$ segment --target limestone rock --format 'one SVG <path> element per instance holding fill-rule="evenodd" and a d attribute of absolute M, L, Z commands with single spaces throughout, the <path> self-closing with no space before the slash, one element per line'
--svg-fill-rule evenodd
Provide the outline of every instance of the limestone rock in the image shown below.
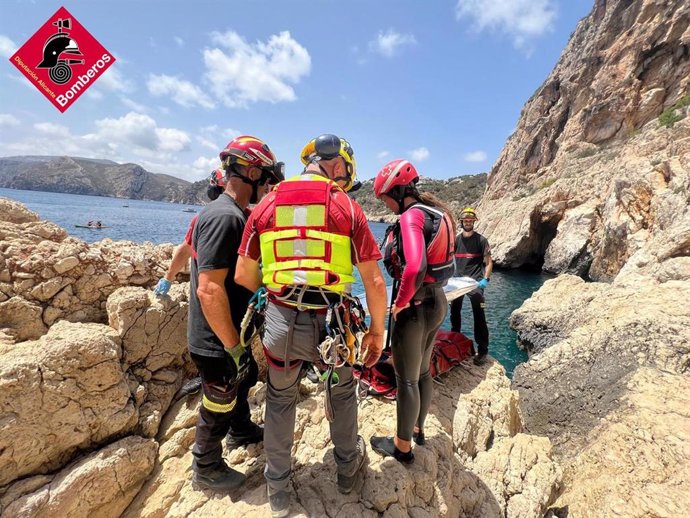
<path fill-rule="evenodd" d="M 489 451 L 478 453 L 470 468 L 474 472 L 488 485 L 507 518 L 530 518 L 543 516 L 549 504 L 555 499 L 562 477 L 562 470 L 551 454 L 551 442 L 546 437 L 537 437 L 520 433 L 512 437 L 498 439 Z"/>
<path fill-rule="evenodd" d="M 496 439 L 514 437 L 522 428 L 522 421 L 519 409 L 517 392 L 510 388 L 510 382 L 505 375 L 505 371 L 497 364 L 493 364 L 486 373 L 485 379 L 469 393 L 460 395 L 453 419 L 453 442 L 463 459 L 473 458 L 480 452 L 487 451 Z"/>
<path fill-rule="evenodd" d="M 445 376 L 437 389 L 425 429 L 427 445 L 415 448 L 416 462 L 408 467 L 369 451 L 369 461 L 362 486 L 349 495 L 342 495 L 335 488 L 335 465 L 322 401 L 323 391 L 306 380 L 302 381 L 296 419 L 292 485 L 291 516 L 368 517 L 437 517 L 538 516 L 529 512 L 544 510 L 552 501 L 558 487 L 559 468 L 550 458 L 551 442 L 516 433 L 520 426 L 515 399 L 501 366 L 491 364 L 481 368 L 465 364 Z M 175 403 L 161 425 L 158 438 L 161 443 L 159 462 L 151 478 L 123 515 L 127 518 L 167 516 L 266 516 L 269 512 L 263 476 L 264 455 L 262 446 L 241 448 L 225 454 L 226 460 L 234 467 L 247 475 L 247 484 L 238 495 L 222 496 L 194 489 L 190 482 L 191 455 L 189 449 L 192 444 L 199 396 Z M 488 416 L 494 406 L 493 425 L 497 439 L 494 444 L 507 444 L 495 450 L 491 443 L 485 445 L 486 462 L 480 459 L 481 452 L 473 459 L 462 452 L 471 449 L 467 443 L 454 444 L 453 418 L 462 404 L 483 409 Z M 392 434 L 395 421 L 395 402 L 370 398 L 359 405 L 360 434 L 367 440 L 371 435 Z M 249 395 L 254 416 L 261 416 L 266 387 L 260 382 Z M 489 467 L 501 466 L 501 472 Z"/>
<path fill-rule="evenodd" d="M 73 324 L 61 322 L 54 325 L 46 335 L 33 342 L 25 342 L 0 353 L 0 412 L 2 419 L 0 430 L 0 444 L 4 446 L 0 451 L 0 486 L 25 475 L 48 472 L 64 465 L 78 449 L 85 449 L 101 444 L 115 436 L 131 431 L 136 424 L 137 414 L 130 400 L 130 394 L 120 363 L 121 350 L 118 337 L 109 327 L 96 324 Z"/>
<path fill-rule="evenodd" d="M 132 500 L 153 468 L 157 451 L 157 444 L 152 440 L 146 440 L 136 436 L 131 436 L 114 443 L 65 468 L 47 484 L 13 501 L 4 511 L 3 516 L 26 516 L 51 518 L 61 516 L 77 518 L 81 517 L 118 518 Z"/>
<path fill-rule="evenodd" d="M 688 107 L 673 109 L 689 94 L 690 74 L 687 28 L 690 23 L 690 7 L 685 0 L 658 1 L 596 0 L 590 14 L 579 23 L 554 70 L 524 106 L 515 132 L 511 135 L 489 175 L 487 190 L 478 207 L 478 230 L 488 238 L 492 246 L 494 259 L 501 266 L 541 265 L 553 272 L 572 272 L 598 280 L 612 280 L 623 266 L 654 234 L 685 213 L 690 185 L 690 124 Z M 668 113 L 674 113 L 678 122 L 667 123 Z"/>
<path fill-rule="evenodd" d="M 548 282 L 512 316 L 511 322 L 523 343 L 534 344 L 540 352 L 515 370 L 514 384 L 520 393 L 520 403 L 526 429 L 532 433 L 549 436 L 556 444 L 575 448 L 600 419 L 619 406 L 629 379 L 640 366 L 653 366 L 661 370 L 679 373 L 685 372 L 690 361 L 690 308 L 680 301 L 690 300 L 690 282 L 673 281 L 658 285 L 641 283 L 634 287 L 588 283 L 567 274 Z"/>
<path fill-rule="evenodd" d="M 591 431 L 585 449 L 568 467 L 568 487 L 553 506 L 554 510 L 568 508 L 570 515 L 586 518 L 603 517 L 623 517 L 640 518 L 648 516 L 685 517 L 690 506 L 690 381 L 686 376 L 643 367 L 630 378 L 620 407 Z"/>
<path fill-rule="evenodd" d="M 29 339 L 36 339 L 45 333 L 47 329 L 41 318 L 41 310 L 40 306 L 29 302 L 22 298 L 16 296 L 0 303 L 0 325 L 4 333 L 10 336 L 13 336 L 16 341 L 21 341 Z"/>
<path fill-rule="evenodd" d="M 0 222 L 0 304 L 15 296 L 26 300 L 29 306 L 20 308 L 16 315 L 0 318 L 0 328 L 12 327 L 18 341 L 36 338 L 46 331 L 44 324 L 48 326 L 61 319 L 77 322 L 95 322 L 104 323 L 107 319 L 104 302 L 117 288 L 132 284 L 152 288 L 166 269 L 172 253 L 172 245 L 153 246 L 149 243 L 139 244 L 124 241 L 116 243 L 110 240 L 89 244 L 69 236 L 63 229 L 51 223 L 43 221 L 20 204 L 6 199 L 0 199 L 0 206 L 3 210 L 3 218 Z M 29 320 L 38 322 L 42 318 L 40 325 L 29 324 Z"/>
<path fill-rule="evenodd" d="M 17 224 L 24 223 L 39 221 L 39 216 L 35 213 L 31 211 L 21 204 L 5 198 L 0 198 L 0 221 Z"/>
<path fill-rule="evenodd" d="M 149 291 L 142 288 L 131 287 L 118 289 L 108 299 L 106 306 L 108 312 L 110 326 L 116 329 L 122 340 L 123 354 L 123 365 L 125 369 L 134 367 L 132 371 L 140 384 L 143 396 L 136 399 L 140 416 L 140 433 L 147 437 L 155 436 L 162 417 L 187 374 L 196 370 L 187 356 L 187 295 L 184 287 L 175 287 L 167 297 L 157 298 Z"/>

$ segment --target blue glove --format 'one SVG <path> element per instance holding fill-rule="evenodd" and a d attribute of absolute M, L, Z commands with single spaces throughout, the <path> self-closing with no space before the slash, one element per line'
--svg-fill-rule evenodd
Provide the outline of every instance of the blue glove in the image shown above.
<path fill-rule="evenodd" d="M 478 283 L 478 287 L 482 289 L 483 290 L 487 287 L 490 281 L 486 278 L 482 278 Z"/>
<path fill-rule="evenodd" d="M 171 282 L 164 278 L 161 278 L 156 286 L 153 291 L 156 296 L 163 296 L 167 294 L 171 286 Z"/>

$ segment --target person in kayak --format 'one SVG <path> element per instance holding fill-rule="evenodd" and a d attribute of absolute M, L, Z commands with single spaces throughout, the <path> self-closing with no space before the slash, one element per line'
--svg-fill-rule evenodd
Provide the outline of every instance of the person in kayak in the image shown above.
<path fill-rule="evenodd" d="M 455 259 L 456 275 L 470 277 L 478 281 L 478 287 L 468 294 L 471 304 L 474 320 L 474 337 L 478 347 L 477 353 L 473 360 L 474 364 L 479 366 L 485 363 L 488 352 L 489 334 L 485 313 L 485 300 L 484 291 L 487 287 L 493 270 L 493 265 L 490 246 L 488 240 L 482 235 L 473 230 L 477 219 L 476 212 L 472 207 L 463 208 L 461 215 L 462 232 L 457 235 Z M 452 302 L 450 308 L 450 315 L 452 331 L 461 332 L 461 311 L 464 295 Z"/>
<path fill-rule="evenodd" d="M 392 354 L 397 384 L 397 424 L 395 437 L 372 437 L 370 441 L 372 448 L 381 455 L 390 456 L 403 463 L 413 463 L 414 457 L 411 446 L 412 438 L 419 446 L 425 443 L 423 427 L 432 399 L 433 382 L 430 373 L 430 362 L 435 336 L 445 318 L 448 307 L 443 287 L 454 273 L 455 225 L 449 209 L 433 195 L 419 192 L 416 186 L 419 176 L 413 164 L 400 158 L 389 163 L 381 169 L 374 182 L 374 191 L 377 198 L 382 200 L 393 213 L 400 215 L 399 221 L 388 230 L 383 247 L 384 263 L 389 273 L 401 282 L 390 313 L 394 321 L 391 340 Z"/>

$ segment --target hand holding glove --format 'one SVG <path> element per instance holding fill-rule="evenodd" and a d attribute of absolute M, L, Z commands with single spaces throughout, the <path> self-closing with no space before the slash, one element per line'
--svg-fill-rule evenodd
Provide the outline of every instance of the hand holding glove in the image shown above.
<path fill-rule="evenodd" d="M 487 287 L 490 281 L 486 278 L 482 278 L 478 283 L 478 287 L 482 289 L 483 291 Z"/>
<path fill-rule="evenodd" d="M 152 292 L 157 296 L 162 296 L 167 295 L 169 290 L 171 286 L 171 282 L 164 277 L 158 281 L 158 283 Z"/>
<path fill-rule="evenodd" d="M 238 344 L 231 348 L 224 348 L 229 361 L 231 361 L 236 370 L 236 379 L 240 379 L 243 377 L 250 365 L 250 352 L 239 344 Z"/>

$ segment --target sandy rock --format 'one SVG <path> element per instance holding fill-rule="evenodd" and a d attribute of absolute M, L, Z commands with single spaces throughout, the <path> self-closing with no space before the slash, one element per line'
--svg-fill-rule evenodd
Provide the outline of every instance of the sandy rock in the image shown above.
<path fill-rule="evenodd" d="M 52 518 L 56 516 L 114 518 L 118 518 L 134 497 L 154 466 L 157 450 L 155 441 L 132 436 L 112 444 L 67 467 L 54 477 L 49 483 L 38 489 L 15 500 L 5 508 L 3 516 L 27 516 Z"/>
<path fill-rule="evenodd" d="M 550 441 L 544 437 L 537 437 L 520 433 L 512 437 L 498 439 L 489 451 L 478 453 L 470 468 L 489 486 L 500 507 L 508 518 L 527 518 L 543 516 L 549 504 L 555 499 L 562 477 L 562 470 L 551 454 L 552 448 Z"/>
<path fill-rule="evenodd" d="M 0 486 L 26 475 L 46 472 L 61 467 L 78 449 L 85 449 L 101 444 L 119 434 L 125 434 L 133 429 L 137 421 L 137 413 L 130 400 L 131 395 L 120 364 L 121 350 L 118 337 L 109 327 L 96 324 L 73 324 L 61 322 L 54 325 L 46 335 L 33 342 L 25 342 L 1 353 L 0 370 L 0 413 L 3 417 L 0 429 L 0 443 L 7 446 L 0 451 Z"/>
<path fill-rule="evenodd" d="M 15 341 L 20 341 L 38 338 L 46 332 L 47 328 L 44 324 L 41 318 L 41 307 L 22 298 L 16 296 L 0 303 L 0 325 L 5 333 L 14 337 Z"/>
<path fill-rule="evenodd" d="M 54 270 L 59 274 L 63 274 L 77 266 L 80 262 L 78 258 L 74 256 L 69 256 L 59 260 L 53 266 Z"/>
<path fill-rule="evenodd" d="M 641 282 L 632 287 L 587 283 L 571 276 L 564 275 L 549 281 L 511 317 L 511 325 L 517 330 L 521 341 L 542 351 L 515 370 L 514 385 L 520 392 L 520 404 L 526 430 L 541 435 L 547 435 L 564 450 L 572 451 L 581 445 L 586 435 L 600 420 L 620 405 L 630 378 L 642 365 L 680 374 L 687 371 L 690 360 L 690 308 L 680 301 L 690 300 L 690 284 L 686 281 L 672 281 L 661 284 Z"/>
<path fill-rule="evenodd" d="M 23 205 L 10 199 L 0 197 L 0 221 L 17 224 L 38 221 L 39 217 L 37 213 L 32 212 Z"/>
<path fill-rule="evenodd" d="M 499 364 L 495 363 L 487 370 L 485 379 L 469 393 L 460 395 L 453 419 L 453 442 L 463 460 L 474 457 L 480 452 L 487 451 L 496 439 L 513 437 L 522 430 L 522 421 L 519 409 L 517 392 L 510 388 L 510 382 L 505 375 L 504 370 Z"/>
<path fill-rule="evenodd" d="M 629 381 L 620 407 L 590 433 L 587 446 L 568 468 L 568 487 L 553 506 L 554 510 L 568 508 L 570 516 L 591 517 L 624 517 L 637 518 L 656 516 L 680 518 L 686 516 L 690 502 L 690 381 L 686 375 L 680 375 L 643 367 Z"/>
<path fill-rule="evenodd" d="M 161 418 L 170 405 L 173 397 L 190 371 L 195 371 L 187 354 L 187 295 L 185 289 L 178 287 L 167 297 L 157 298 L 150 291 L 139 288 L 130 287 L 117 289 L 108 299 L 106 306 L 108 312 L 110 326 L 116 329 L 122 340 L 123 350 L 123 365 L 125 369 L 130 368 L 140 384 L 135 400 L 139 413 L 139 432 L 146 437 L 152 437 L 156 435 Z"/>
<path fill-rule="evenodd" d="M 485 410 L 495 406 L 494 425 L 496 437 L 513 434 L 520 425 L 498 415 L 510 405 L 510 389 L 502 367 L 493 364 L 480 368 L 467 364 L 445 376 L 437 391 L 425 430 L 428 445 L 415 448 L 416 462 L 408 467 L 369 451 L 369 461 L 362 487 L 349 495 L 341 495 L 335 488 L 335 464 L 322 402 L 322 389 L 302 380 L 296 420 L 292 486 L 291 516 L 370 517 L 378 516 L 453 517 L 505 516 L 507 509 L 516 509 L 510 516 L 528 516 L 526 509 L 544 509 L 553 499 L 558 480 L 553 475 L 559 469 L 548 458 L 550 447 L 548 439 L 537 441 L 528 436 L 519 435 L 512 447 L 493 451 L 491 443 L 485 447 L 498 466 L 512 461 L 505 477 L 495 477 L 493 472 L 482 467 L 482 475 L 475 472 L 472 462 L 464 463 L 454 444 L 453 418 L 460 406 L 472 404 Z M 195 490 L 190 483 L 191 448 L 199 396 L 175 403 L 163 420 L 157 437 L 160 442 L 159 463 L 152 476 L 124 514 L 125 518 L 169 516 L 266 516 L 269 512 L 263 477 L 264 455 L 262 446 L 243 448 L 224 454 L 230 464 L 247 475 L 248 483 L 238 495 L 218 497 L 208 492 Z M 370 397 L 359 405 L 360 434 L 367 440 L 370 436 L 392 433 L 395 421 L 395 403 Z M 262 414 L 266 387 L 260 382 L 249 398 L 253 414 Z M 523 472 L 528 480 L 539 477 L 533 488 L 522 487 L 523 496 L 519 494 L 517 477 Z M 499 488 L 503 479 L 512 489 L 499 502 L 492 491 Z M 470 447 L 459 443 L 461 453 Z"/>

